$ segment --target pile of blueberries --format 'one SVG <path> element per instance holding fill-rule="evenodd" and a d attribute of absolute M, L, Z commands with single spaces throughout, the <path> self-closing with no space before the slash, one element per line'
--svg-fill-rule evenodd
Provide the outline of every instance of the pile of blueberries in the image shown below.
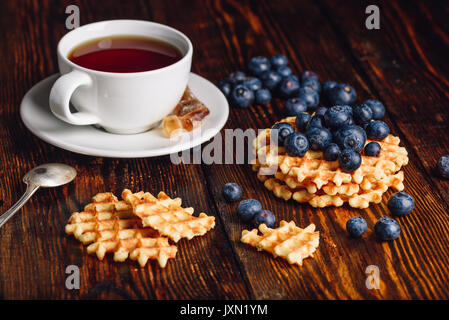
<path fill-rule="evenodd" d="M 248 71 L 248 75 L 242 71 L 236 71 L 230 74 L 227 79 L 218 83 L 218 86 L 224 94 L 232 106 L 246 108 L 254 104 L 259 105 L 265 105 L 269 103 L 274 95 L 281 98 L 301 97 L 311 106 L 317 106 L 319 102 L 319 92 L 321 89 L 321 84 L 315 80 L 313 76 L 308 77 L 306 71 L 303 75 L 301 84 L 297 76 L 293 74 L 292 70 L 288 65 L 288 60 L 285 55 L 277 54 L 268 59 L 267 57 L 257 56 L 250 59 L 247 67 Z"/>

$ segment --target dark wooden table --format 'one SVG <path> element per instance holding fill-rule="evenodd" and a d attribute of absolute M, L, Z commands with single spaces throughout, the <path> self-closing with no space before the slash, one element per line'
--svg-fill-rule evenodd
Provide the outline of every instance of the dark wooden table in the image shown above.
<path fill-rule="evenodd" d="M 0 299 L 37 298 L 66 299 L 95 298 L 174 299 L 443 299 L 449 298 L 449 181 L 440 179 L 435 170 L 437 160 L 441 155 L 449 153 L 449 66 L 447 62 L 449 42 L 448 2 L 390 1 L 378 2 L 381 12 L 381 30 L 366 30 L 365 25 L 365 7 L 372 2 L 348 1 L 162 1 L 11 1 L 0 3 L 0 29 L 2 33 L 0 67 L 0 205 L 3 212 L 16 201 L 24 190 L 21 178 L 31 167 L 48 162 L 64 162 L 77 168 L 78 176 L 74 182 L 64 187 L 40 190 L 23 209 L 0 230 Z M 79 5 L 82 24 L 114 18 L 145 19 L 167 24 L 184 32 L 194 43 L 193 71 L 215 82 L 236 69 L 243 69 L 251 56 L 282 52 L 288 56 L 296 73 L 308 69 L 315 70 L 323 80 L 335 80 L 352 84 L 358 92 L 359 100 L 374 98 L 384 101 L 388 109 L 387 122 L 409 152 L 410 163 L 405 168 L 405 190 L 414 197 L 417 206 L 411 215 L 398 219 L 403 231 L 397 242 L 378 242 L 371 231 L 378 218 L 389 214 L 385 203 L 393 191 L 388 191 L 381 203 L 363 211 L 347 207 L 319 209 L 277 199 L 257 180 L 249 165 L 172 165 L 168 156 L 143 159 L 114 159 L 83 156 L 56 148 L 38 139 L 25 128 L 19 116 L 19 105 L 24 94 L 38 81 L 57 72 L 56 47 L 58 41 L 65 32 L 65 7 L 71 4 Z M 216 228 L 203 237 L 178 242 L 178 256 L 163 270 L 153 262 L 140 269 L 135 262 L 113 263 L 111 256 L 101 262 L 94 256 L 89 256 L 82 245 L 64 233 L 64 226 L 70 213 L 81 209 L 95 193 L 109 190 L 118 194 L 126 187 L 133 190 L 166 191 L 169 195 L 180 196 L 186 204 L 216 217 Z M 246 226 L 239 222 L 235 213 L 236 204 L 226 204 L 221 195 L 222 185 L 234 180 L 243 187 L 245 197 L 257 198 L 280 219 L 294 220 L 302 226 L 314 222 L 323 235 L 315 258 L 306 260 L 301 268 L 239 243 L 241 232 Z M 225 128 L 265 128 L 282 117 L 282 102 L 276 101 L 269 106 L 246 109 L 232 109 Z M 362 240 L 349 239 L 344 227 L 348 218 L 359 215 L 367 219 L 369 231 Z M 81 282 L 79 291 L 65 289 L 66 267 L 73 264 L 80 267 Z M 367 290 L 365 269 L 370 265 L 377 265 L 380 271 L 380 290 Z"/>

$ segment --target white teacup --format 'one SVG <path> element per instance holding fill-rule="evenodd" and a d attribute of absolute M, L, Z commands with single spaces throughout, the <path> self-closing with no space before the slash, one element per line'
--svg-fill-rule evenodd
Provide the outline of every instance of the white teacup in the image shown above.
<path fill-rule="evenodd" d="M 170 27 L 153 22 L 134 20 L 110 20 L 84 25 L 66 34 L 59 42 L 57 49 L 58 62 L 61 75 L 52 87 L 49 100 L 50 107 L 54 115 L 64 121 L 74 125 L 98 125 L 110 132 L 120 134 L 131 134 L 146 131 L 171 112 L 179 101 L 187 85 L 191 66 L 193 48 L 189 39 L 182 33 Z M 142 36 L 162 40 L 176 47 L 182 53 L 182 59 L 166 67 L 149 71 L 129 73 L 114 73 L 91 70 L 80 66 L 69 60 L 68 56 L 72 49 L 87 41 L 104 37 L 121 35 Z M 71 112 L 69 105 L 70 101 L 78 112 Z"/>

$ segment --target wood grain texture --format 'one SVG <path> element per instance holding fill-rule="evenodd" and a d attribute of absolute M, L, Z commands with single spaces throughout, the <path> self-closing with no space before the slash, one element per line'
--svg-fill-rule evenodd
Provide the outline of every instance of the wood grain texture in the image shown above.
<path fill-rule="evenodd" d="M 435 171 L 436 162 L 441 155 L 449 153 L 449 80 L 446 59 L 449 45 L 447 15 L 449 8 L 445 2 L 381 2 L 381 30 L 367 30 L 364 25 L 366 3 L 355 1 L 235 1 L 162 1 L 2 1 L 0 5 L 0 27 L 5 33 L 0 49 L 4 54 L 0 62 L 0 207 L 3 212 L 18 198 L 24 189 L 20 177 L 34 166 L 47 162 L 64 162 L 77 168 L 78 176 L 74 183 L 55 189 L 40 190 L 24 208 L 0 230 L 0 299 L 38 298 L 73 299 L 125 298 L 140 299 L 384 299 L 449 298 L 449 220 L 449 181 L 440 179 Z M 81 24 L 108 19 L 125 18 L 151 20 L 173 26 L 186 34 L 194 44 L 193 71 L 215 82 L 224 78 L 232 71 L 243 68 L 251 56 L 283 53 L 288 56 L 296 74 L 308 69 L 318 72 L 322 80 L 335 80 L 352 84 L 359 95 L 358 101 L 373 97 L 384 102 L 388 110 L 386 120 L 409 152 L 410 162 L 405 169 L 405 190 L 414 197 L 417 206 L 412 214 L 399 220 L 403 233 L 397 241 L 387 243 L 376 241 L 372 231 L 375 223 L 380 217 L 389 215 L 386 203 L 391 191 L 386 194 L 382 203 L 361 211 L 347 207 L 319 209 L 277 199 L 258 181 L 248 165 L 172 165 L 168 157 L 141 159 L 112 159 L 83 156 L 59 149 L 43 142 L 28 132 L 20 120 L 18 109 L 22 97 L 33 84 L 57 71 L 56 46 L 65 29 L 65 6 L 76 3 L 81 9 Z M 82 208 L 96 192 L 109 190 L 119 194 L 124 187 L 155 192 L 163 190 L 171 196 L 180 196 L 186 204 L 216 217 L 216 228 L 203 237 L 178 243 L 178 256 L 162 270 L 154 262 L 142 270 L 134 262 L 114 263 L 110 257 L 101 262 L 88 254 L 78 242 L 64 234 L 64 225 L 71 212 Z M 236 205 L 225 202 L 221 195 L 221 187 L 228 181 L 238 182 L 244 190 L 243 196 L 259 199 L 265 208 L 274 212 L 279 220 L 294 220 L 302 227 L 314 222 L 323 237 L 315 258 L 306 260 L 303 267 L 294 266 L 240 243 L 241 230 L 248 227 L 238 220 L 235 211 Z M 283 101 L 275 100 L 269 106 L 232 110 L 225 128 L 265 128 L 283 117 Z M 368 221 L 368 234 L 361 240 L 350 239 L 345 230 L 346 220 L 359 214 Z M 65 289 L 65 267 L 71 264 L 81 266 L 81 290 Z M 367 290 L 365 268 L 370 265 L 380 267 L 381 290 Z"/>

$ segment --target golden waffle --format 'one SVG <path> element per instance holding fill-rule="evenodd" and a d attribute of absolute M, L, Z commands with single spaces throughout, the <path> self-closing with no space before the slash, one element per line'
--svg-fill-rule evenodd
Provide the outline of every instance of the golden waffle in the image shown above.
<path fill-rule="evenodd" d="M 133 213 L 132 207 L 123 201 L 118 201 L 116 197 L 111 193 L 99 193 L 93 197 L 92 203 L 86 205 L 83 212 L 74 212 L 69 219 L 68 223 L 65 228 L 66 234 L 72 234 L 81 242 L 86 245 L 89 244 L 87 248 L 88 253 L 96 253 L 98 259 L 102 260 L 107 252 L 114 252 L 114 261 L 125 261 L 128 257 L 133 260 L 137 260 L 141 267 L 145 266 L 149 259 L 156 259 L 161 267 L 165 267 L 169 258 L 174 258 L 177 252 L 176 246 L 168 244 L 168 238 L 160 237 L 157 231 L 150 228 L 144 228 L 140 219 L 136 217 Z"/>
<path fill-rule="evenodd" d="M 251 231 L 243 230 L 241 240 L 241 242 L 245 243 L 257 248 L 259 250 L 264 250 L 271 253 L 275 257 L 281 257 L 285 259 L 291 264 L 297 264 L 301 266 L 304 259 L 312 256 L 319 244 L 319 232 L 315 231 L 315 225 L 311 224 L 304 229 L 297 227 L 293 221 L 288 223 L 285 221 L 280 221 L 280 227 L 273 229 L 269 228 L 264 224 L 259 225 L 259 231 L 263 234 L 259 236 L 256 228 Z"/>
<path fill-rule="evenodd" d="M 403 182 L 404 176 L 400 168 L 408 162 L 407 152 L 404 147 L 399 147 L 400 138 L 390 135 L 380 143 L 382 150 L 379 157 L 367 157 L 362 155 L 362 166 L 352 173 L 347 173 L 341 170 L 337 161 L 324 161 L 322 152 L 310 150 L 302 157 L 292 157 L 286 154 L 284 147 L 277 147 L 270 144 L 270 137 L 271 129 L 266 129 L 260 133 L 254 142 L 255 150 L 257 157 L 253 164 L 253 170 L 257 172 L 258 179 L 264 182 L 265 187 L 272 191 L 276 196 L 287 200 L 292 198 L 301 203 L 308 203 L 315 207 L 340 206 L 347 201 L 350 206 L 358 208 L 367 208 L 371 202 L 377 203 L 381 201 L 383 194 L 390 186 L 401 192 L 404 188 Z M 289 123 L 294 126 L 295 118 L 291 117 L 280 121 Z"/>
<path fill-rule="evenodd" d="M 140 192 L 133 194 L 130 190 L 125 189 L 122 194 L 123 199 L 132 206 L 134 214 L 142 219 L 143 226 L 148 226 L 153 228 L 158 231 L 161 235 L 166 236 L 176 242 L 183 238 L 191 239 L 195 236 L 203 235 L 215 226 L 215 217 L 206 215 L 205 213 L 201 213 L 198 217 L 193 216 L 194 208 L 181 208 L 181 198 L 172 199 L 163 192 L 160 192 L 157 198 L 149 193 Z"/>
<path fill-rule="evenodd" d="M 300 183 L 306 180 L 313 182 L 318 189 L 331 182 L 338 186 L 352 182 L 360 185 L 366 176 L 372 181 L 383 179 L 389 175 L 398 171 L 409 162 L 406 149 L 399 146 L 400 138 L 390 135 L 382 141 L 377 141 L 381 146 L 382 150 L 379 157 L 372 157 L 362 156 L 362 165 L 358 169 L 351 173 L 347 173 L 341 170 L 337 161 L 328 161 L 324 160 L 322 152 L 310 150 L 302 157 L 292 157 L 286 154 L 284 147 L 273 148 L 269 143 L 271 129 L 266 129 L 256 138 L 255 143 L 257 154 L 257 163 L 266 168 L 279 168 L 282 173 L 293 177 Z M 294 126 L 295 117 L 289 117 L 279 122 L 288 122 Z M 367 139 L 367 143 L 372 142 Z"/>
<path fill-rule="evenodd" d="M 306 189 L 308 193 L 314 194 L 321 191 L 329 195 L 335 195 L 339 194 L 349 196 L 356 194 L 362 191 L 369 191 L 373 189 L 377 186 L 383 186 L 386 190 L 391 187 L 398 191 L 402 191 L 404 187 L 403 183 L 404 175 L 403 171 L 399 171 L 398 173 L 389 175 L 377 180 L 369 177 L 364 177 L 361 183 L 357 184 L 352 182 L 344 183 L 338 186 L 331 181 L 320 189 L 312 182 L 309 179 L 302 182 L 297 182 L 295 178 L 284 174 L 280 171 L 277 171 L 273 177 L 282 181 L 291 189 Z M 263 182 L 272 177 L 263 173 L 262 167 L 258 169 L 257 165 L 253 165 L 253 171 L 262 171 L 262 173 L 257 173 L 258 179 Z"/>

